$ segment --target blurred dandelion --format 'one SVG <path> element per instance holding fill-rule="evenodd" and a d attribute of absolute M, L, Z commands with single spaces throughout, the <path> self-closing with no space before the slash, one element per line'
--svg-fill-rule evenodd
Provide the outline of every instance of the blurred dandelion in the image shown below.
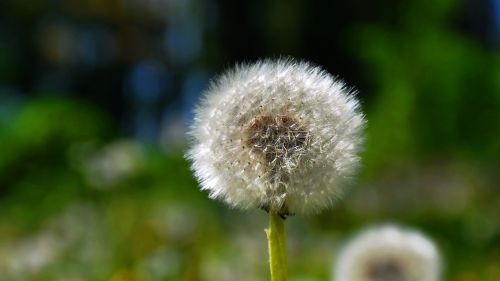
<path fill-rule="evenodd" d="M 85 157 L 84 168 L 85 177 L 90 186 L 100 189 L 107 189 L 115 186 L 128 179 L 136 173 L 141 168 L 143 163 L 144 153 L 140 144 L 132 140 L 117 140 L 108 145 L 98 152 Z"/>
<path fill-rule="evenodd" d="M 56 236 L 49 232 L 43 232 L 26 238 L 11 245 L 0 249 L 0 271 L 4 278 L 11 278 L 14 280 L 18 280 L 37 273 L 47 266 L 55 262 L 60 255 L 62 250 L 65 245 L 61 245 Z"/>
<path fill-rule="evenodd" d="M 84 268 L 87 275 L 99 273 L 100 277 L 105 274 L 99 271 L 106 268 L 101 265 L 109 263 L 110 242 L 103 238 L 102 231 L 96 209 L 91 205 L 84 203 L 78 203 L 69 207 L 59 214 L 49 219 L 38 232 L 26 237 L 11 239 L 0 244 L 0 270 L 1 280 L 39 280 L 43 274 L 48 272 L 52 266 L 64 260 L 71 263 L 76 268 Z M 55 274 L 71 274 L 82 275 L 82 272 L 65 272 L 73 268 L 63 268 Z"/>
<path fill-rule="evenodd" d="M 435 281 L 439 280 L 440 272 L 440 259 L 438 251 L 433 242 L 421 234 L 415 231 L 402 229 L 391 225 L 368 229 L 357 236 L 344 247 L 338 257 L 335 268 L 335 278 L 332 280 L 341 281 Z"/>

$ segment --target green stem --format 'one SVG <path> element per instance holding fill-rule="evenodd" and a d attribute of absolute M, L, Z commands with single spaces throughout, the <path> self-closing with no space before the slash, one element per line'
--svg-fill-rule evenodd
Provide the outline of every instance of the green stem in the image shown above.
<path fill-rule="evenodd" d="M 270 261 L 271 281 L 288 281 L 287 270 L 287 253 L 285 236 L 284 221 L 279 215 L 273 212 L 270 212 L 270 224 L 269 229 L 266 229 L 267 238 L 268 238 L 269 255 Z"/>

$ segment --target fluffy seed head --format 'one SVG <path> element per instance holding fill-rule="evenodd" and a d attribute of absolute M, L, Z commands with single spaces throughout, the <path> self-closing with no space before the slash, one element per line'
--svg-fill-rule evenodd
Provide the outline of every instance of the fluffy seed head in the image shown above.
<path fill-rule="evenodd" d="M 417 232 L 409 230 L 403 230 L 394 226 L 384 226 L 376 228 L 368 229 L 348 243 L 340 253 L 336 266 L 334 271 L 336 275 L 334 280 L 339 281 L 435 281 L 439 280 L 440 272 L 440 261 L 438 251 L 432 242 L 421 234 Z"/>
<path fill-rule="evenodd" d="M 358 165 L 358 154 L 362 140 L 361 134 L 364 123 L 363 115 L 359 111 L 359 104 L 345 84 L 319 68 L 306 63 L 289 60 L 267 60 L 248 65 L 240 65 L 215 80 L 206 92 L 196 111 L 194 123 L 190 132 L 194 142 L 187 156 L 192 162 L 192 168 L 203 189 L 209 191 L 211 197 L 223 200 L 232 206 L 243 208 L 259 207 L 286 215 L 290 213 L 309 213 L 316 212 L 328 206 L 341 195 L 345 181 L 353 175 Z"/>

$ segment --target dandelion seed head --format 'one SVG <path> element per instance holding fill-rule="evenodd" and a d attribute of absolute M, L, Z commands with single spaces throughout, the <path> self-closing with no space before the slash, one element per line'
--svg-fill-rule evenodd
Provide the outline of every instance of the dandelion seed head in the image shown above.
<path fill-rule="evenodd" d="M 336 275 L 334 280 L 341 281 L 435 281 L 439 280 L 440 272 L 440 260 L 438 251 L 432 242 L 421 234 L 414 231 L 401 229 L 395 226 L 388 225 L 380 227 L 369 229 L 363 232 L 347 244 L 339 254 L 334 271 Z"/>
<path fill-rule="evenodd" d="M 203 189 L 209 191 L 210 196 L 224 201 L 230 205 L 244 209 L 259 207 L 284 214 L 295 213 L 315 213 L 328 206 L 341 195 L 347 180 L 356 172 L 359 162 L 358 153 L 362 143 L 362 131 L 364 120 L 353 92 L 346 85 L 318 67 L 292 60 L 265 60 L 249 65 L 240 65 L 220 77 L 212 83 L 196 110 L 194 123 L 190 132 L 194 142 L 187 156 L 192 162 L 192 168 Z"/>

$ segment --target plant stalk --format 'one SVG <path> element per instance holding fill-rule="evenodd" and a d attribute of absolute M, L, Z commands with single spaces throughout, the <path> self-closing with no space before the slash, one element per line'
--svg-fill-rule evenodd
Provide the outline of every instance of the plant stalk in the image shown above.
<path fill-rule="evenodd" d="M 277 213 L 270 211 L 270 223 L 269 227 L 266 231 L 268 241 L 269 253 L 269 258 L 271 277 L 271 281 L 288 281 L 287 262 L 287 252 L 285 234 L 284 221 Z"/>

